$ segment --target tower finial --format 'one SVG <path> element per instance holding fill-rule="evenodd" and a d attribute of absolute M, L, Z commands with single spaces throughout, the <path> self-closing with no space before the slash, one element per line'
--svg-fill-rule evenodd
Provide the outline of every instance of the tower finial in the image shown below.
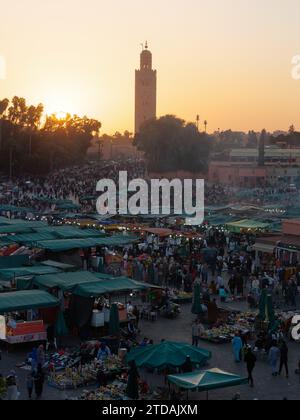
<path fill-rule="evenodd" d="M 148 49 L 148 42 L 146 41 L 145 45 L 145 49 Z"/>

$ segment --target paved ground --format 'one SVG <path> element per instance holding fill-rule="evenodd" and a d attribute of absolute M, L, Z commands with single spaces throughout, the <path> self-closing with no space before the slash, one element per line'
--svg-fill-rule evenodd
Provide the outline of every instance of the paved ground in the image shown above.
<path fill-rule="evenodd" d="M 271 375 L 271 369 L 267 362 L 258 361 L 254 374 L 255 378 L 255 389 L 246 386 L 210 392 L 210 399 L 215 400 L 231 399 L 238 392 L 243 400 L 252 400 L 256 399 L 265 400 L 281 400 L 285 398 L 292 400 L 300 400 L 300 377 L 294 374 L 296 368 L 300 357 L 300 344 L 293 343 L 289 343 L 290 353 L 290 380 L 283 377 L 273 378 Z M 191 338 L 191 325 L 193 318 L 191 311 L 191 305 L 184 305 L 181 316 L 176 320 L 159 319 L 157 323 L 152 323 L 144 321 L 141 325 L 142 329 L 141 335 L 153 338 L 155 342 L 159 342 L 163 338 L 169 340 L 190 342 Z M 244 364 L 238 365 L 234 363 L 230 345 L 213 345 L 201 342 L 201 347 L 212 351 L 213 357 L 210 363 L 210 367 L 217 367 L 224 370 L 242 375 L 246 375 L 246 368 Z M 24 361 L 24 357 L 26 353 L 26 349 L 22 349 L 9 354 L 2 352 L 2 360 L 0 363 L 0 372 L 6 374 L 19 363 Z M 45 385 L 44 399 L 51 400 L 65 399 L 77 395 L 81 392 L 60 392 Z M 25 385 L 26 371 L 20 369 L 16 369 L 18 375 L 21 388 L 21 399 L 26 399 L 26 390 Z M 162 383 L 160 377 L 156 376 L 147 377 L 152 384 Z M 192 398 L 199 399 L 206 399 L 206 395 L 192 394 Z M 241 310 L 241 305 L 234 307 Z"/>

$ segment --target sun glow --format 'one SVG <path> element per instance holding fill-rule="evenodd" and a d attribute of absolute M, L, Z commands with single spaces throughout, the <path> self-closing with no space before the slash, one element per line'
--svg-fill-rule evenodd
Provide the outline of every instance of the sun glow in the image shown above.
<path fill-rule="evenodd" d="M 56 118 L 59 120 L 65 120 L 68 114 L 66 112 L 60 111 L 56 113 L 55 114 Z"/>

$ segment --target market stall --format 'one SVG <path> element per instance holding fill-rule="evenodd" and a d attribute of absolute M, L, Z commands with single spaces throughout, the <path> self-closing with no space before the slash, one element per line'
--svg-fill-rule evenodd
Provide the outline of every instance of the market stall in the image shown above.
<path fill-rule="evenodd" d="M 49 308 L 54 308 L 59 305 L 59 301 L 47 292 L 35 290 L 29 291 L 22 291 L 0 294 L 0 314 L 5 314 L 5 325 L 2 331 L 1 341 L 3 341 L 9 344 L 15 344 L 39 341 L 46 341 L 47 339 L 46 327 L 42 318 L 42 316 L 40 319 L 38 310 Z M 36 314 L 36 319 L 33 320 L 33 310 Z"/>
<path fill-rule="evenodd" d="M 168 378 L 169 383 L 173 384 L 177 387 L 181 389 L 202 392 L 207 392 L 207 399 L 208 397 L 208 392 L 212 390 L 221 389 L 238 386 L 244 385 L 248 384 L 248 378 L 243 377 L 223 371 L 219 369 L 215 368 L 209 370 L 197 372 L 188 373 L 179 375 L 169 375 Z"/>

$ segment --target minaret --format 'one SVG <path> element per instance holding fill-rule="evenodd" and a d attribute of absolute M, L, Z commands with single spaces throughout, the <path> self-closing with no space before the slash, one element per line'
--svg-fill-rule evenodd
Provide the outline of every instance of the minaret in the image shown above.
<path fill-rule="evenodd" d="M 157 71 L 152 69 L 152 55 L 148 48 L 147 41 L 140 56 L 140 70 L 136 70 L 135 79 L 135 133 L 138 133 L 143 123 L 149 120 L 156 118 L 157 85 Z"/>

